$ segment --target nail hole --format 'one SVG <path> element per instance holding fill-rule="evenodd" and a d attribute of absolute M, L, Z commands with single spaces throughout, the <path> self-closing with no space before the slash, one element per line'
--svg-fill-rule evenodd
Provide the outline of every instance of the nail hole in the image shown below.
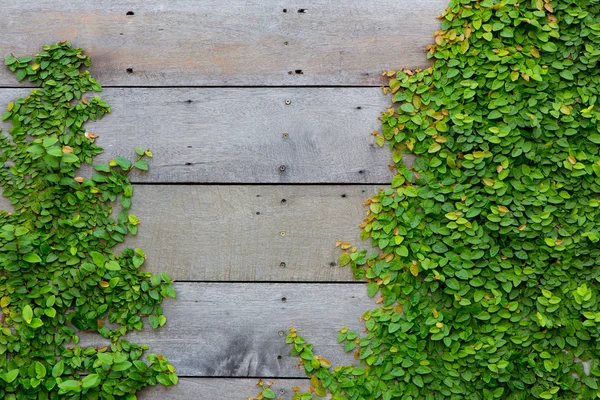
<path fill-rule="evenodd" d="M 303 74 L 303 70 L 299 69 L 295 70 L 295 73 L 301 75 L 299 74 Z"/>
<path fill-rule="evenodd" d="M 185 164 L 186 166 L 190 166 L 193 164 L 190 162 L 186 162 Z"/>
<path fill-rule="evenodd" d="M 288 201 L 286 199 L 282 199 L 281 202 L 281 204 L 284 204 Z"/>
<path fill-rule="evenodd" d="M 362 170 L 359 170 L 358 173 L 360 174 L 362 174 L 366 171 Z"/>
<path fill-rule="evenodd" d="M 256 196 L 257 198 L 262 196 L 259 195 L 261 194 L 257 194 Z"/>
<path fill-rule="evenodd" d="M 284 172 L 286 170 L 286 166 L 285 165 L 281 165 L 279 168 L 280 172 Z"/>
<path fill-rule="evenodd" d="M 190 145 L 188 145 L 187 148 L 192 148 L 192 146 Z"/>
<path fill-rule="evenodd" d="M 362 108 L 363 107 L 359 106 L 355 108 L 358 110 L 361 110 Z"/>
<path fill-rule="evenodd" d="M 187 102 L 189 104 L 193 102 L 193 100 L 189 99 L 185 102 Z"/>
<path fill-rule="evenodd" d="M 260 212 L 256 212 L 256 215 L 260 215 Z"/>
<path fill-rule="evenodd" d="M 122 33 L 118 34 L 122 36 L 124 34 Z"/>
<path fill-rule="evenodd" d="M 281 301 L 284 302 L 288 301 L 287 300 L 287 298 L 286 297 L 282 297 Z"/>
<path fill-rule="evenodd" d="M 286 40 L 283 44 L 287 46 L 288 44 L 289 46 L 289 42 L 287 41 Z"/>
<path fill-rule="evenodd" d="M 288 10 L 286 9 L 281 10 L 285 13 L 287 13 Z"/>
<path fill-rule="evenodd" d="M 298 13 L 302 13 L 300 14 L 306 13 L 307 10 L 305 9 L 298 9 Z"/>
<path fill-rule="evenodd" d="M 281 262 L 279 266 L 282 268 L 285 268 L 286 267 L 286 263 L 285 262 Z"/>
<path fill-rule="evenodd" d="M 332 262 L 329 263 L 329 266 L 333 267 L 337 264 L 336 263 L 332 261 Z"/>
<path fill-rule="evenodd" d="M 126 72 L 130 74 L 134 72 L 133 69 L 134 68 L 128 68 L 127 67 Z"/>
<path fill-rule="evenodd" d="M 288 71 L 288 75 L 292 75 L 293 73 L 293 71 Z"/>
<path fill-rule="evenodd" d="M 341 196 L 342 198 L 346 198 L 348 196 L 346 194 L 342 194 Z"/>
<path fill-rule="evenodd" d="M 278 360 L 281 360 L 282 358 L 281 354 L 280 356 L 279 354 L 277 357 Z"/>
<path fill-rule="evenodd" d="M 135 15 L 133 11 L 127 11 L 126 14 L 127 16 L 131 16 Z"/>

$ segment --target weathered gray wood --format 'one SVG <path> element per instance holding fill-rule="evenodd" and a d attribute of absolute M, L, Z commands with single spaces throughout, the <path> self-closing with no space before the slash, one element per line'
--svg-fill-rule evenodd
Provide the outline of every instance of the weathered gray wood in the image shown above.
<path fill-rule="evenodd" d="M 42 45 L 66 39 L 87 50 L 94 63 L 93 73 L 103 85 L 165 86 L 216 85 L 378 85 L 382 83 L 381 70 L 423 66 L 427 65 L 423 48 L 432 41 L 431 34 L 441 26 L 436 18 L 447 4 L 448 0 L 344 0 L 314 0 L 307 2 L 283 0 L 205 0 L 201 1 L 179 0 L 166 1 L 160 0 L 105 2 L 82 0 L 22 0 L 14 2 L 3 2 L 0 12 L 0 54 L 4 57 L 12 53 L 19 56 L 38 54 Z M 16 81 L 9 71 L 0 66 L 0 86 L 16 86 Z M 133 11 L 135 15 L 127 16 L 127 11 Z"/>
<path fill-rule="evenodd" d="M 143 268 L 148 271 L 169 273 L 175 280 L 198 281 L 250 281 L 349 282 L 355 281 L 349 269 L 339 267 L 338 258 L 341 252 L 335 245 L 338 238 L 368 250 L 370 243 L 361 241 L 359 224 L 365 215 L 364 200 L 377 193 L 377 186 L 358 186 L 233 185 L 135 185 L 131 213 L 138 216 L 141 222 L 137 237 L 128 236 L 124 244 L 133 248 L 139 247 L 145 250 L 147 258 Z M 0 196 L 0 208 L 11 210 L 10 203 Z"/>
<path fill-rule="evenodd" d="M 255 396 L 260 392 L 260 388 L 256 386 L 259 379 L 221 378 L 181 378 L 176 386 L 166 388 L 162 386 L 150 387 L 136 394 L 139 400 L 195 400 L 199 399 L 206 400 L 247 400 L 247 396 Z M 293 394 L 292 387 L 298 386 L 304 391 L 308 389 L 309 383 L 308 379 L 279 379 L 269 380 L 265 379 L 264 382 L 275 382 L 271 388 L 280 399 L 285 400 L 292 400 Z"/>
<path fill-rule="evenodd" d="M 98 163 L 116 156 L 135 157 L 134 146 L 150 147 L 155 155 L 148 173 L 136 174 L 131 180 L 140 182 L 297 183 L 389 183 L 393 175 L 388 168 L 391 158 L 389 151 L 378 147 L 369 133 L 381 127 L 377 118 L 391 100 L 375 88 L 235 88 L 221 89 L 109 88 L 101 96 L 111 105 L 113 112 L 96 123 L 88 122 L 87 129 L 101 136 L 96 142 L 106 149 L 105 153 L 97 157 Z M 19 89 L 0 89 L 0 104 L 6 104 L 16 98 L 25 96 L 30 91 Z M 406 162 L 410 164 L 413 156 L 407 156 Z"/>
<path fill-rule="evenodd" d="M 168 272 L 177 280 L 226 281 L 354 281 L 349 268 L 340 268 L 338 261 L 340 250 L 334 246 L 339 238 L 368 249 L 367 243 L 361 241 L 359 224 L 366 214 L 362 203 L 366 198 L 377 193 L 377 186 L 221 186 L 206 185 L 198 186 L 160 186 L 136 185 L 134 192 L 132 212 L 140 218 L 141 224 L 137 237 L 131 237 L 125 242 L 128 246 L 144 248 L 148 257 L 144 268 L 156 272 Z"/>
<path fill-rule="evenodd" d="M 354 362 L 353 354 L 344 353 L 343 347 L 336 342 L 338 331 L 342 326 L 363 330 L 358 318 L 367 310 L 375 307 L 375 303 L 367 297 L 365 285 L 359 284 L 204 283 L 176 283 L 177 299 L 164 302 L 164 310 L 169 322 L 155 331 L 148 327 L 143 331 L 131 333 L 126 337 L 136 343 L 146 343 L 150 345 L 150 352 L 166 356 L 180 375 L 189 377 L 206 376 L 245 377 L 249 376 L 276 377 L 304 377 L 304 371 L 296 368 L 297 359 L 289 355 L 290 347 L 284 343 L 289 326 L 297 328 L 298 332 L 314 345 L 314 352 L 325 357 L 335 364 Z M 83 346 L 94 345 L 99 346 L 106 342 L 98 335 L 83 334 L 81 342 Z"/>

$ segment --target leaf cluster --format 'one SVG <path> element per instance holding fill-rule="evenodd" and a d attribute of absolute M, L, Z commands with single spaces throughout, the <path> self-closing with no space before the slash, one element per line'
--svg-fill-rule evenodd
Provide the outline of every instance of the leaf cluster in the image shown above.
<path fill-rule="evenodd" d="M 365 334 L 341 330 L 338 339 L 360 362 L 360 366 L 338 366 L 331 369 L 312 353 L 312 347 L 292 330 L 288 338 L 308 374 L 319 381 L 311 393 L 297 394 L 296 399 L 309 399 L 328 391 L 337 399 L 590 399 L 599 397 L 600 355 L 600 307 L 598 301 L 600 266 L 600 111 L 598 106 L 600 43 L 600 1 L 527 0 L 519 3 L 500 0 L 452 0 L 442 18 L 442 29 L 434 33 L 435 43 L 426 49 L 434 65 L 426 70 L 387 72 L 394 104 L 381 117 L 383 129 L 378 143 L 388 142 L 398 171 L 390 186 L 368 201 L 368 214 L 362 226 L 362 239 L 369 239 L 379 252 L 353 251 L 342 254 L 340 263 L 351 267 L 357 279 L 366 279 L 369 296 L 377 296 L 379 307 L 364 314 Z M 406 151 L 418 155 L 412 166 L 402 163 Z"/>
<path fill-rule="evenodd" d="M 7 399 L 135 399 L 135 392 L 148 385 L 171 385 L 178 382 L 174 369 L 161 355 L 149 354 L 146 363 L 140 359 L 147 346 L 134 344 L 120 338 L 129 331 L 142 329 L 144 317 L 155 328 L 167 322 L 161 307 L 162 299 L 175 296 L 171 278 L 165 274 L 156 275 L 138 270 L 146 260 L 143 250 L 127 248 L 116 255 L 112 247 L 123 242 L 128 234 L 136 234 L 140 220 L 129 212 L 133 190 L 127 175 L 134 169 L 146 170 L 151 152 L 138 148 L 136 162 L 120 157 L 107 164 L 95 164 L 95 173 L 88 178 L 77 176 L 78 168 L 103 151 L 95 143 L 96 135 L 85 130 L 84 123 L 101 118 L 110 111 L 109 106 L 97 95 L 90 99 L 85 97 L 86 92 L 100 92 L 102 88 L 85 68 L 91 65 L 89 58 L 66 41 L 45 47 L 36 57 L 7 57 L 3 63 L 21 80 L 27 79 L 39 86 L 27 96 L 9 103 L 2 120 L 11 122 L 10 135 L 0 134 L 0 183 L 4 189 L 3 194 L 14 207 L 14 212 L 0 210 L 0 397 Z M 100 334 L 108 345 L 80 347 L 79 340 L 84 331 Z"/>

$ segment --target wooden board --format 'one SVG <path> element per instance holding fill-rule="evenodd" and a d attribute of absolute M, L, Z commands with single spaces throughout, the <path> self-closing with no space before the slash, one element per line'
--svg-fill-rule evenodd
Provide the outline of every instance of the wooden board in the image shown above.
<path fill-rule="evenodd" d="M 156 330 L 149 328 L 126 335 L 132 342 L 149 344 L 151 352 L 165 355 L 173 365 L 180 376 L 191 377 L 203 376 L 244 377 L 252 376 L 289 378 L 294 377 L 305 377 L 303 370 L 296 369 L 297 359 L 289 355 L 290 347 L 284 343 L 289 326 L 294 326 L 309 342 L 314 343 L 314 352 L 327 358 L 334 364 L 349 364 L 354 362 L 353 355 L 343 351 L 343 346 L 336 341 L 339 328 L 344 326 L 363 331 L 359 318 L 367 309 L 375 308 L 374 301 L 367 297 L 365 284 L 208 283 L 176 283 L 177 299 L 165 301 L 164 312 L 168 320 L 166 325 Z M 94 345 L 101 346 L 106 342 L 99 335 L 83 334 L 81 341 L 82 346 Z"/>
<path fill-rule="evenodd" d="M 109 88 L 101 95 L 114 110 L 100 121 L 88 123 L 87 129 L 99 135 L 98 144 L 106 149 L 105 153 L 97 157 L 97 162 L 105 162 L 116 156 L 135 157 L 133 150 L 136 146 L 151 148 L 155 156 L 147 173 L 139 173 L 132 177 L 133 181 L 155 183 L 171 182 L 218 183 L 389 183 L 393 175 L 387 166 L 392 163 L 389 149 L 378 147 L 370 133 L 381 126 L 377 118 L 391 101 L 376 88 L 194 88 Z M 0 104 L 5 105 L 16 98 L 26 96 L 29 91 L 21 89 L 0 89 Z M 413 156 L 406 155 L 405 163 L 412 164 Z"/>
<path fill-rule="evenodd" d="M 259 378 L 253 379 L 227 378 L 180 378 L 178 385 L 166 388 L 162 386 L 150 387 L 136 394 L 139 400 L 188 400 L 192 399 L 213 400 L 247 400 L 247 396 L 255 396 L 260 392 L 260 388 L 256 386 Z M 304 391 L 308 390 L 309 383 L 308 379 L 277 379 L 273 380 L 265 380 L 265 382 L 275 382 L 271 388 L 275 393 L 277 397 L 283 400 L 292 400 L 294 392 L 291 387 L 298 386 Z"/>
<path fill-rule="evenodd" d="M 341 250 L 334 245 L 338 238 L 369 250 L 369 242 L 361 242 L 359 224 L 365 216 L 364 200 L 377 193 L 377 187 L 357 185 L 345 186 L 247 185 L 135 185 L 131 213 L 139 217 L 141 223 L 137 237 L 129 236 L 123 245 L 144 248 L 147 256 L 143 269 L 155 272 L 167 272 L 175 280 L 196 281 L 244 281 L 353 282 L 354 278 L 349 268 L 340 268 L 338 260 Z M 0 208 L 12 210 L 7 200 L 0 197 Z"/>
<path fill-rule="evenodd" d="M 103 85 L 122 86 L 205 86 L 288 85 L 381 85 L 381 70 L 428 66 L 423 49 L 432 41 L 431 34 L 441 26 L 436 18 L 447 5 L 448 0 L 345 0 L 315 0 L 302 2 L 285 0 L 205 0 L 201 1 L 181 0 L 164 1 L 158 0 L 107 2 L 80 0 L 23 0 L 16 2 L 4 2 L 0 10 L 0 54 L 3 58 L 11 53 L 20 56 L 38 54 L 42 45 L 66 39 L 87 50 L 94 63 L 93 74 Z M 16 86 L 16 79 L 4 68 L 0 68 L 0 86 Z"/>

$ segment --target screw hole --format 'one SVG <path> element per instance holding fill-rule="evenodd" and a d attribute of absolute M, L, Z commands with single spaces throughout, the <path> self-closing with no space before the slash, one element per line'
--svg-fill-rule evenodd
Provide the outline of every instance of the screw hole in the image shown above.
<path fill-rule="evenodd" d="M 358 110 L 361 110 L 362 108 L 363 107 L 359 106 L 355 108 Z"/>
<path fill-rule="evenodd" d="M 288 10 L 286 9 L 281 10 L 284 12 L 282 13 L 287 13 Z"/>
<path fill-rule="evenodd" d="M 302 14 L 306 13 L 307 10 L 305 9 L 298 9 L 298 13 Z"/>
<path fill-rule="evenodd" d="M 341 196 L 342 198 L 346 198 L 348 196 L 346 194 L 342 194 Z"/>
<path fill-rule="evenodd" d="M 286 297 L 282 297 L 281 301 L 284 302 L 288 301 L 287 300 L 287 298 Z"/>
<path fill-rule="evenodd" d="M 303 74 L 303 70 L 299 69 L 295 70 L 295 73 L 299 75 L 302 75 Z"/>
<path fill-rule="evenodd" d="M 289 46 L 289 42 L 287 41 L 286 40 L 283 44 L 287 46 L 288 44 Z"/>
<path fill-rule="evenodd" d="M 279 354 L 277 357 L 278 360 L 281 360 L 282 358 L 281 354 L 280 356 Z"/>
<path fill-rule="evenodd" d="M 127 67 L 126 72 L 130 74 L 134 72 L 133 68 L 128 68 Z"/>
<path fill-rule="evenodd" d="M 359 170 L 358 173 L 360 174 L 364 174 L 365 171 L 363 170 Z"/>
<path fill-rule="evenodd" d="M 133 11 L 127 11 L 126 14 L 127 16 L 131 16 L 135 15 Z"/>
<path fill-rule="evenodd" d="M 193 100 L 189 99 L 185 102 L 187 102 L 189 104 L 193 102 Z"/>
<path fill-rule="evenodd" d="M 281 202 L 281 204 L 284 204 L 288 201 L 286 199 L 282 199 Z"/>
<path fill-rule="evenodd" d="M 187 166 L 189 166 L 194 165 L 190 162 L 186 162 L 185 165 Z"/>
<path fill-rule="evenodd" d="M 260 212 L 256 212 L 256 215 L 260 215 L 261 213 Z"/>

